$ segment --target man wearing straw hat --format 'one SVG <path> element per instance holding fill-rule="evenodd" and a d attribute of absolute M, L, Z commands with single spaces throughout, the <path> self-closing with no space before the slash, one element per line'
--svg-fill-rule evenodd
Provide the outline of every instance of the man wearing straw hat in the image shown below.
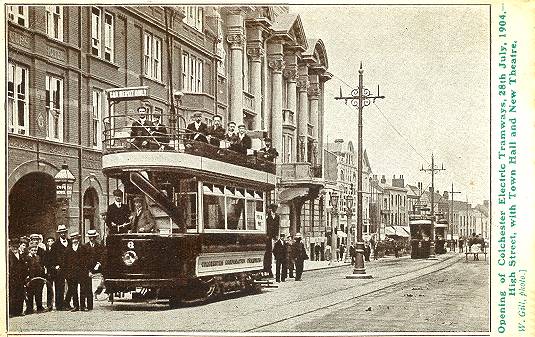
<path fill-rule="evenodd" d="M 67 229 L 65 225 L 61 224 L 57 227 L 58 238 L 52 245 L 50 251 L 50 264 L 51 268 L 50 273 L 53 284 L 54 282 L 55 304 L 56 310 L 65 310 L 70 309 L 68 304 L 64 307 L 64 301 L 66 277 L 65 273 L 66 271 L 65 256 L 70 243 L 67 237 Z"/>

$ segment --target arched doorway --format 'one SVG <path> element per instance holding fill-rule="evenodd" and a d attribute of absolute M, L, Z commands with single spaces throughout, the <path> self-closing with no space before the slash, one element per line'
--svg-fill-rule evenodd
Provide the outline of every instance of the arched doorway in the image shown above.
<path fill-rule="evenodd" d="M 83 198 L 83 229 L 85 234 L 89 229 L 94 229 L 102 235 L 100 220 L 99 204 L 98 193 L 93 187 L 89 187 L 85 192 Z"/>
<path fill-rule="evenodd" d="M 35 233 L 42 234 L 44 237 L 49 236 L 55 236 L 56 228 L 56 188 L 54 179 L 50 174 L 39 172 L 33 172 L 23 176 L 14 184 L 9 193 L 8 216 L 8 233 L 9 237 L 19 237 Z"/>

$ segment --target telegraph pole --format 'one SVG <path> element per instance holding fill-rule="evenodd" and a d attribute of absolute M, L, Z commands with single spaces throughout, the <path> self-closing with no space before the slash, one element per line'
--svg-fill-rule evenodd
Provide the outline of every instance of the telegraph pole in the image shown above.
<path fill-rule="evenodd" d="M 362 197 L 362 158 L 363 154 L 362 143 L 363 128 L 362 119 L 362 114 L 364 106 L 368 106 L 372 102 L 379 98 L 382 99 L 386 97 L 379 95 L 379 86 L 376 96 L 371 95 L 369 89 L 363 87 L 363 72 L 362 63 L 361 61 L 359 72 L 359 83 L 358 88 L 351 91 L 351 96 L 342 97 L 341 87 L 340 89 L 340 97 L 335 97 L 335 99 L 340 100 L 351 101 L 352 106 L 358 106 L 358 163 L 357 186 L 357 241 L 355 246 L 356 250 L 356 259 L 354 269 L 351 275 L 346 276 L 346 278 L 371 278 L 371 275 L 366 274 L 364 263 L 364 249 L 363 234 Z"/>
<path fill-rule="evenodd" d="M 451 210 L 450 212 L 451 214 L 450 218 L 451 220 L 449 228 L 453 227 L 454 217 L 454 194 L 458 194 L 462 193 L 459 191 L 454 191 L 453 184 L 452 182 L 452 184 L 450 193 L 451 195 Z M 450 239 L 453 240 L 453 230 L 450 230 Z"/>
<path fill-rule="evenodd" d="M 431 172 L 431 176 L 432 180 L 431 185 L 431 208 L 430 206 L 432 225 L 431 233 L 430 250 L 430 258 L 435 258 L 435 227 L 434 204 L 434 179 L 435 171 L 441 171 L 445 170 L 443 166 L 440 168 L 435 167 L 434 162 L 434 155 L 432 155 L 431 167 L 424 169 L 422 164 L 421 171 L 427 172 Z"/>

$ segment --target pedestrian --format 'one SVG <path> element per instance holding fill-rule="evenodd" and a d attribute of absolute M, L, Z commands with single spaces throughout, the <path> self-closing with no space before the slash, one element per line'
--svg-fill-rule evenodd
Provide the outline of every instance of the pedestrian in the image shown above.
<path fill-rule="evenodd" d="M 202 114 L 200 111 L 196 111 L 193 115 L 194 121 L 187 125 L 187 129 L 190 133 L 189 134 L 189 138 L 194 141 L 206 143 L 208 142 L 207 138 L 208 132 L 208 127 L 202 120 Z"/>
<path fill-rule="evenodd" d="M 276 262 L 276 282 L 284 282 L 287 274 L 287 256 L 288 252 L 286 243 L 284 239 L 285 235 L 281 233 L 278 240 L 275 243 L 273 247 L 273 254 L 275 258 Z"/>
<path fill-rule="evenodd" d="M 320 259 L 321 246 L 320 245 L 318 242 L 316 242 L 314 247 L 315 259 L 317 261 L 321 260 Z"/>
<path fill-rule="evenodd" d="M 28 275 L 28 269 L 27 264 L 23 255 L 23 249 L 19 238 L 9 239 L 9 248 L 10 248 L 8 260 L 9 264 L 8 274 L 9 286 L 9 317 L 22 316 L 23 314 L 24 296 L 25 298 L 24 288 Z"/>
<path fill-rule="evenodd" d="M 147 108 L 142 106 L 137 109 L 138 113 L 138 119 L 132 123 L 130 136 L 132 140 L 131 144 L 137 149 L 146 149 L 150 147 L 150 142 L 154 141 L 152 134 L 152 129 L 153 125 L 152 122 L 147 120 Z"/>
<path fill-rule="evenodd" d="M 370 244 L 369 242 L 365 242 L 364 251 L 365 262 L 369 262 L 370 260 L 371 249 Z"/>
<path fill-rule="evenodd" d="M 373 248 L 373 252 L 374 260 L 377 260 L 378 258 L 378 250 L 379 242 L 377 242 Z"/>
<path fill-rule="evenodd" d="M 45 282 L 45 269 L 42 263 L 41 257 L 38 253 L 38 242 L 31 242 L 29 249 L 29 253 L 27 259 L 29 281 L 27 284 L 27 302 L 25 313 L 26 315 L 34 313 L 34 301 L 35 299 L 36 309 L 38 313 L 45 311 L 42 301 L 43 294 L 43 289 Z"/>
<path fill-rule="evenodd" d="M 340 254 L 340 261 L 343 261 L 344 260 L 345 246 L 345 245 L 341 243 L 340 246 L 340 250 L 339 248 Z"/>
<path fill-rule="evenodd" d="M 108 206 L 105 222 L 108 229 L 109 234 L 115 234 L 126 233 L 129 229 L 130 222 L 129 221 L 129 217 L 130 211 L 128 205 L 123 203 L 123 193 L 120 189 L 113 190 L 114 202 Z"/>
<path fill-rule="evenodd" d="M 225 130 L 223 126 L 221 124 L 222 120 L 221 116 L 217 115 L 216 114 L 213 118 L 213 123 L 211 127 L 209 128 L 208 133 L 208 137 L 207 137 L 210 144 L 217 147 L 220 147 L 220 142 L 224 139 L 225 135 Z"/>
<path fill-rule="evenodd" d="M 67 249 L 65 257 L 66 272 L 66 276 L 68 287 L 66 298 L 66 301 L 72 297 L 73 305 L 72 311 L 86 310 L 85 303 L 82 302 L 80 307 L 80 298 L 79 287 L 82 279 L 88 275 L 87 260 L 87 253 L 84 246 L 80 244 L 81 235 L 77 232 L 70 234 L 71 244 Z"/>
<path fill-rule="evenodd" d="M 400 246 L 399 248 L 399 243 L 396 239 L 393 243 L 393 248 L 395 255 L 396 258 L 399 258 L 399 252 Z"/>
<path fill-rule="evenodd" d="M 81 281 L 81 296 L 80 307 L 89 310 L 93 310 L 92 275 L 101 272 L 103 253 L 103 246 L 96 240 L 98 235 L 97 230 L 92 229 L 87 232 L 87 236 L 90 241 L 84 245 L 86 255 L 85 260 L 87 269 L 87 273 L 84 273 Z"/>
<path fill-rule="evenodd" d="M 268 207 L 268 213 L 266 216 L 267 237 L 266 238 L 266 250 L 264 256 L 264 272 L 268 273 L 268 277 L 273 277 L 272 268 L 272 254 L 273 244 L 279 235 L 280 220 L 280 216 L 276 213 L 278 206 L 275 204 L 270 204 Z"/>
<path fill-rule="evenodd" d="M 134 210 L 130 216 L 130 231 L 133 233 L 147 233 L 156 232 L 157 228 L 152 214 L 146 205 L 143 196 L 136 196 L 134 199 Z"/>
<path fill-rule="evenodd" d="M 66 279 L 65 271 L 66 273 L 65 257 L 70 244 L 67 238 L 67 229 L 65 225 L 59 224 L 57 230 L 59 237 L 51 246 L 50 256 L 51 274 L 51 278 L 54 284 L 55 304 L 57 310 L 68 310 L 72 309 L 68 303 L 65 303 L 65 297 L 64 299 Z"/>
<path fill-rule="evenodd" d="M 51 248 L 55 241 L 54 237 L 46 237 L 46 246 L 45 253 L 43 259 L 43 264 L 45 268 L 46 277 L 47 283 L 46 281 L 47 293 L 47 310 L 50 311 L 53 309 L 54 294 L 53 285 L 54 280 L 53 279 L 53 274 L 54 276 L 53 269 L 54 271 L 52 253 Z"/>
<path fill-rule="evenodd" d="M 351 259 L 351 264 L 353 265 L 355 264 L 356 256 L 356 251 L 355 247 L 353 243 L 351 243 L 349 248 L 349 252 Z"/>
<path fill-rule="evenodd" d="M 303 271 L 304 264 L 304 260 L 307 260 L 309 258 L 306 252 L 304 245 L 301 241 L 302 236 L 299 232 L 295 236 L 295 242 L 293 246 L 293 254 L 295 261 L 295 280 L 297 281 L 301 281 L 301 279 Z"/>
<path fill-rule="evenodd" d="M 286 244 L 287 244 L 287 263 L 289 275 L 290 278 L 294 278 L 295 261 L 294 257 L 293 248 L 294 241 L 293 241 L 291 236 L 288 236 Z"/>

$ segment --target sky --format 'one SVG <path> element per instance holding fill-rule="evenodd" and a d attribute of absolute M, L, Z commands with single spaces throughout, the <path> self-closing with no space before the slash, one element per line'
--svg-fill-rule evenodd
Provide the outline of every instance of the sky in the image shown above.
<path fill-rule="evenodd" d="M 451 190 L 452 182 L 456 191 L 455 200 L 467 200 L 474 205 L 489 199 L 490 193 L 490 119 L 489 6 L 463 6 L 459 5 L 439 6 L 386 6 L 382 5 L 298 6 L 290 6 L 290 12 L 300 14 L 306 38 L 320 38 L 324 42 L 328 60 L 328 71 L 334 75 L 325 88 L 325 141 L 333 142 L 337 137 L 352 141 L 357 149 L 357 109 L 333 98 L 342 90 L 344 96 L 350 95 L 351 89 L 358 87 L 358 70 L 361 61 L 364 69 L 364 86 L 375 95 L 380 84 L 380 94 L 386 96 L 363 109 L 363 146 L 367 151 L 373 173 L 391 179 L 393 175 L 403 175 L 407 184 L 430 186 L 432 174 L 420 171 L 421 167 L 430 168 L 433 153 L 436 165 L 445 169 L 435 173 L 435 191 Z"/>

